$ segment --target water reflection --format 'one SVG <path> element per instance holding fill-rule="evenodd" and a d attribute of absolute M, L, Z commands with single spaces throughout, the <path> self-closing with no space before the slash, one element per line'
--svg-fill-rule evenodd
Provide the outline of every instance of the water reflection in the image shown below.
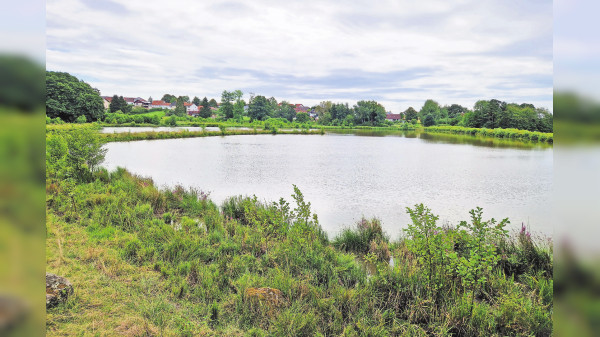
<path fill-rule="evenodd" d="M 347 135 L 374 137 L 398 137 L 414 139 L 415 138 L 421 139 L 428 143 L 464 144 L 476 146 L 499 148 L 541 149 L 547 149 L 552 148 L 551 144 L 540 142 L 521 141 L 517 140 L 495 138 L 490 137 L 451 134 L 435 133 L 430 133 L 419 131 L 385 130 L 342 130 L 327 130 L 326 134 Z"/>

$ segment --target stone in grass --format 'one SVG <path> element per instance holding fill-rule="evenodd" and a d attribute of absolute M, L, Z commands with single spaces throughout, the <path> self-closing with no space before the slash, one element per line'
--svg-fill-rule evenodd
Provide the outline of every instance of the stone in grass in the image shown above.
<path fill-rule="evenodd" d="M 73 286 L 68 280 L 63 277 L 50 273 L 46 273 L 46 309 L 51 308 L 57 306 L 58 304 L 67 300 L 69 296 L 73 294 Z"/>
<path fill-rule="evenodd" d="M 261 303 L 265 303 L 271 306 L 276 307 L 284 303 L 285 301 L 282 293 L 279 289 L 264 287 L 262 288 L 247 288 L 245 292 L 245 296 L 248 301 L 253 302 L 257 301 Z"/>

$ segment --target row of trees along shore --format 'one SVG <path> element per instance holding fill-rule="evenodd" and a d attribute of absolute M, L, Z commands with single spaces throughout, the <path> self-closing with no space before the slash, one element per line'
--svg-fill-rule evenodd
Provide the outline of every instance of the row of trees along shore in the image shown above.
<path fill-rule="evenodd" d="M 472 128 L 508 128 L 549 133 L 553 131 L 553 116 L 547 109 L 536 107 L 532 104 L 526 103 L 521 104 L 509 103 L 495 99 L 477 101 L 471 110 L 458 104 L 442 105 L 429 98 L 418 111 L 411 107 L 400 113 L 403 122 L 428 126 L 441 125 L 460 126 Z M 186 116 L 185 102 L 190 102 L 202 107 L 199 112 L 200 118 L 210 118 L 215 113 L 219 120 L 240 122 L 277 118 L 303 123 L 313 121 L 305 111 L 297 113 L 293 105 L 284 100 L 279 102 L 273 97 L 269 98 L 251 93 L 248 103 L 243 98 L 243 92 L 239 90 L 230 91 L 224 90 L 221 96 L 221 102 L 216 113 L 210 109 L 218 106 L 216 100 L 195 97 L 190 101 L 189 96 L 163 95 L 162 100 L 177 104 L 174 110 L 166 109 L 164 116 Z M 99 91 L 88 84 L 67 73 L 47 71 L 46 76 L 47 91 L 46 96 L 47 117 L 58 118 L 69 123 L 103 121 L 109 116 L 104 108 Z M 393 125 L 391 121 L 386 120 L 386 109 L 379 102 L 362 100 L 351 106 L 347 103 L 335 103 L 331 101 L 324 101 L 308 109 L 317 116 L 315 123 L 325 126 L 380 126 Z M 141 107 L 133 107 L 125 102 L 122 96 L 114 95 L 107 112 L 122 114 L 141 114 L 163 109 L 145 109 Z"/>

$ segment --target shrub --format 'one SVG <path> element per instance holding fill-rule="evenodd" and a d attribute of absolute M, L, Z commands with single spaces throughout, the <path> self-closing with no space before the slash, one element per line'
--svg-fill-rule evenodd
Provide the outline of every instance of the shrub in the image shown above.
<path fill-rule="evenodd" d="M 432 214 L 431 210 L 422 204 L 418 204 L 412 209 L 407 207 L 406 209 L 412 221 L 404 231 L 408 237 L 405 242 L 409 251 L 415 254 L 417 261 L 422 267 L 422 274 L 426 279 L 428 293 L 431 298 L 438 299 L 440 290 L 445 286 L 446 277 L 454 263 L 456 256 L 453 250 L 453 243 L 451 239 L 442 228 L 437 225 L 438 216 Z"/>
<path fill-rule="evenodd" d="M 488 279 L 488 276 L 492 269 L 498 262 L 500 258 L 496 248 L 496 243 L 500 239 L 507 237 L 507 231 L 503 229 L 509 222 L 507 218 L 498 223 L 493 219 L 486 221 L 482 221 L 482 209 L 478 207 L 470 211 L 471 217 L 471 224 L 464 221 L 459 224 L 459 228 L 463 228 L 471 232 L 466 242 L 467 250 L 467 254 L 461 256 L 458 261 L 457 268 L 458 275 L 461 277 L 463 286 L 471 291 L 471 315 L 473 311 L 475 293 L 485 285 Z"/>

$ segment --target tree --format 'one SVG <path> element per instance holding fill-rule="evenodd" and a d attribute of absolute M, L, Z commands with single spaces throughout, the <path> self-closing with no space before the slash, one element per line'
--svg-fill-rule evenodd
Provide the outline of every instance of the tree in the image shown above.
<path fill-rule="evenodd" d="M 212 113 L 207 97 L 204 97 L 201 103 L 201 107 L 202 106 L 199 111 L 199 116 L 203 118 L 207 118 L 211 117 Z"/>
<path fill-rule="evenodd" d="M 303 112 L 299 112 L 296 116 L 296 121 L 299 123 L 305 123 L 309 121 L 310 120 L 310 116 L 307 113 Z"/>
<path fill-rule="evenodd" d="M 234 117 L 232 100 L 234 99 L 234 95 L 233 92 L 229 92 L 225 90 L 222 92 L 221 101 L 221 113 L 225 116 L 226 120 Z"/>
<path fill-rule="evenodd" d="M 241 120 L 243 115 L 244 115 L 244 108 L 246 104 L 246 103 L 242 98 L 244 93 L 240 90 L 236 90 L 232 92 L 231 91 L 231 96 L 234 101 L 233 106 L 233 117 L 237 120 Z"/>
<path fill-rule="evenodd" d="M 46 113 L 49 118 L 59 118 L 66 122 L 74 122 L 79 116 L 84 115 L 88 121 L 96 121 L 103 118 L 104 114 L 104 106 L 102 100 L 97 91 L 88 84 L 67 73 L 61 72 L 54 72 L 46 71 Z"/>
<path fill-rule="evenodd" d="M 418 118 L 418 114 L 416 110 L 412 107 L 409 107 L 404 113 L 406 122 L 407 121 L 410 121 Z"/>
<path fill-rule="evenodd" d="M 196 96 L 195 96 L 192 101 L 193 104 L 197 106 L 200 106 L 201 104 L 201 100 Z"/>
<path fill-rule="evenodd" d="M 118 96 L 115 94 L 113 96 L 109 105 L 109 111 L 112 113 L 121 110 L 121 104 Z"/>
<path fill-rule="evenodd" d="M 296 112 L 294 108 L 290 103 L 286 101 L 282 101 L 277 107 L 274 112 L 273 117 L 278 118 L 283 118 L 291 122 L 296 116 Z"/>
<path fill-rule="evenodd" d="M 241 121 L 242 118 L 244 114 L 244 108 L 246 104 L 244 100 L 239 100 L 235 102 L 233 106 L 233 114 L 235 119 Z"/>
<path fill-rule="evenodd" d="M 356 115 L 356 120 L 363 124 L 377 125 L 381 124 L 385 120 L 386 114 L 385 108 L 380 104 L 375 101 L 360 101 L 354 106 L 354 110 Z"/>
<path fill-rule="evenodd" d="M 278 104 L 277 100 L 273 97 L 270 97 L 268 100 L 269 103 L 271 107 L 271 111 L 273 111 L 277 108 Z"/>
<path fill-rule="evenodd" d="M 236 90 L 232 92 L 231 93 L 232 97 L 235 102 L 237 102 L 241 101 L 243 96 L 243 92 L 240 90 Z"/>
<path fill-rule="evenodd" d="M 541 132 L 545 132 L 549 133 L 553 132 L 553 115 L 549 113 L 547 109 L 543 108 L 538 108 L 536 109 L 537 117 L 537 123 L 536 127 L 537 131 Z"/>
<path fill-rule="evenodd" d="M 317 114 L 319 123 L 323 125 L 328 125 L 331 121 L 332 120 L 330 111 L 333 104 L 331 101 L 322 101 L 318 105 L 314 107 L 314 110 Z"/>
<path fill-rule="evenodd" d="M 423 122 L 423 126 L 427 127 L 430 126 L 435 125 L 435 120 L 433 116 L 433 114 L 429 113 L 425 118 Z"/>
<path fill-rule="evenodd" d="M 184 97 L 181 96 L 177 98 L 176 103 L 176 107 L 174 111 L 174 114 L 177 116 L 185 116 L 186 114 L 186 109 L 184 105 Z"/>
<path fill-rule="evenodd" d="M 182 98 L 185 103 L 190 103 L 190 99 L 189 96 L 185 95 L 187 96 L 178 96 Z"/>
<path fill-rule="evenodd" d="M 498 121 L 502 114 L 502 112 L 506 110 L 506 102 L 502 102 L 495 99 L 491 99 L 488 104 L 486 112 L 484 110 L 485 120 L 483 127 L 490 128 L 498 128 Z"/>
<path fill-rule="evenodd" d="M 467 109 L 466 108 L 461 106 L 461 105 L 456 104 L 452 104 L 449 108 L 448 106 L 448 118 L 456 118 L 456 117 L 461 115 L 467 111 Z"/>
<path fill-rule="evenodd" d="M 68 150 L 66 159 L 69 167 L 70 167 L 74 178 L 80 181 L 89 181 L 91 177 L 91 173 L 94 172 L 99 165 L 104 160 L 107 149 L 103 149 L 103 144 L 97 134 L 92 130 L 88 128 L 82 128 L 66 135 L 66 141 Z"/>
<path fill-rule="evenodd" d="M 148 99 L 148 102 L 152 103 L 153 101 L 153 99 L 151 95 Z"/>
<path fill-rule="evenodd" d="M 249 105 L 248 114 L 251 120 L 263 120 L 270 115 L 271 111 L 271 106 L 268 100 L 263 96 L 259 95 L 255 96 L 251 104 Z"/>
<path fill-rule="evenodd" d="M 167 102 L 172 103 L 176 102 L 177 98 L 176 96 L 169 94 L 164 94 L 161 100 Z"/>
<path fill-rule="evenodd" d="M 218 106 L 218 105 L 217 101 L 213 98 L 209 101 L 209 106 L 215 108 L 219 107 Z"/>
<path fill-rule="evenodd" d="M 422 122 L 424 119 L 428 114 L 432 114 L 433 118 L 436 120 L 440 118 L 440 108 L 439 104 L 435 101 L 431 99 L 427 99 L 429 100 L 426 100 L 423 106 L 419 112 L 419 116 Z"/>
<path fill-rule="evenodd" d="M 126 101 L 123 96 L 119 96 L 118 99 L 119 104 L 120 108 L 119 111 L 120 109 L 123 113 L 127 113 L 131 112 L 132 107 Z"/>
<path fill-rule="evenodd" d="M 470 127 L 479 128 L 483 127 L 483 126 L 487 120 L 486 118 L 488 107 L 489 102 L 484 100 L 479 100 L 474 104 L 473 112 L 465 115 L 464 123 L 466 127 Z"/>
<path fill-rule="evenodd" d="M 347 115 L 352 115 L 353 113 L 352 109 L 349 107 L 347 103 L 337 103 L 332 105 L 330 109 L 331 114 L 331 118 L 338 123 L 340 123 L 345 120 Z"/>

